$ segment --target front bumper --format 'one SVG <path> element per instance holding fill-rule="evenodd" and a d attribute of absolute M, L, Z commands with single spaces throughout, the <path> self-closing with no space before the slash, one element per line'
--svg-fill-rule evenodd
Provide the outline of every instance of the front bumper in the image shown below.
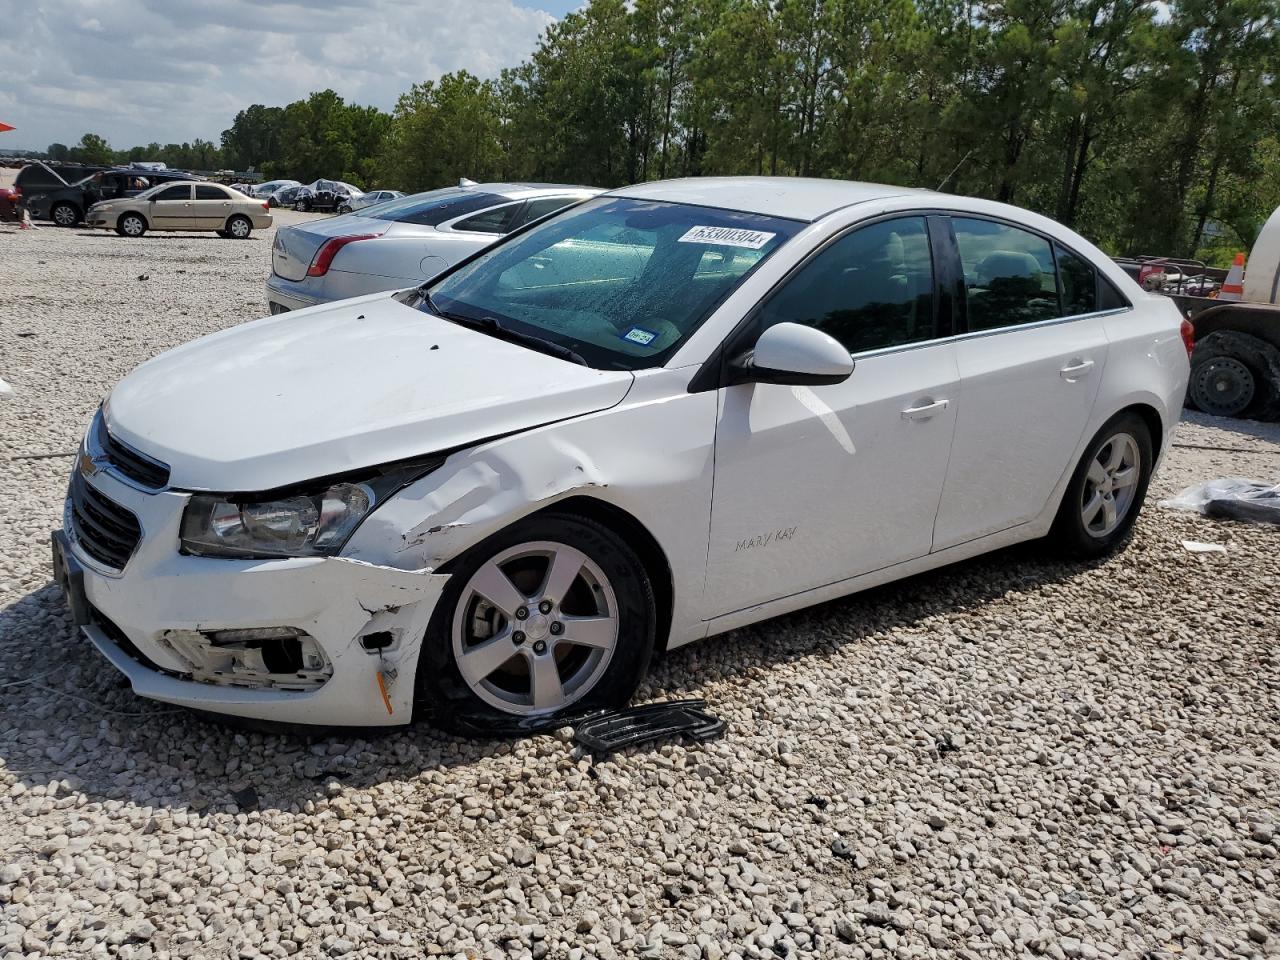
<path fill-rule="evenodd" d="M 74 558 L 83 569 L 83 592 L 91 622 L 82 628 L 87 637 L 129 680 L 136 694 L 160 701 L 230 715 L 295 724 L 382 726 L 408 723 L 412 717 L 414 678 L 418 655 L 428 621 L 448 577 L 338 558 L 239 560 L 185 556 L 178 553 L 179 529 L 187 495 L 176 491 L 144 492 L 107 468 L 85 479 L 97 492 L 136 514 L 143 536 L 123 570 L 113 571 L 94 560 L 75 539 L 70 521 L 64 524 Z M 207 635 L 219 631 L 292 626 L 315 640 L 333 671 L 318 689 L 286 689 L 291 675 L 279 674 L 280 683 L 206 682 L 191 679 L 193 668 L 171 637 Z M 384 647 L 367 650 L 361 639 L 376 633 Z M 381 671 L 387 696 L 384 701 L 377 677 Z"/>

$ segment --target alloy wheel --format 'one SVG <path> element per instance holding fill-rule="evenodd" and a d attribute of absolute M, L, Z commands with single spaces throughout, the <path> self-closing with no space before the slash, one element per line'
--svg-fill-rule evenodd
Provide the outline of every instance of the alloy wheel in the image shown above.
<path fill-rule="evenodd" d="M 1085 530 L 1096 539 L 1106 537 L 1119 527 L 1133 506 L 1141 473 L 1141 453 L 1136 439 L 1128 433 L 1118 433 L 1106 441 L 1100 448 L 1089 465 L 1081 497 L 1081 517 Z"/>
<path fill-rule="evenodd" d="M 244 219 L 236 218 L 231 221 L 230 226 L 230 231 L 233 237 L 237 239 L 243 239 L 249 236 L 250 230 L 250 226 Z"/>
<path fill-rule="evenodd" d="M 127 216 L 122 222 L 121 227 L 125 234 L 131 237 L 139 237 L 143 232 L 143 224 L 140 218 L 136 216 Z"/>
<path fill-rule="evenodd" d="M 70 206 L 65 204 L 61 204 L 54 208 L 52 212 L 53 220 L 58 226 L 65 227 L 69 227 L 74 226 L 78 218 L 75 209 Z"/>
<path fill-rule="evenodd" d="M 618 606 L 614 590 L 600 566 L 579 550 L 559 542 L 539 541 L 516 545 L 489 559 L 474 573 L 461 592 L 452 624 L 452 651 L 458 669 L 471 691 L 487 704 L 509 714 L 532 715 L 555 712 L 585 697 L 605 674 L 617 645 L 619 630 Z"/>

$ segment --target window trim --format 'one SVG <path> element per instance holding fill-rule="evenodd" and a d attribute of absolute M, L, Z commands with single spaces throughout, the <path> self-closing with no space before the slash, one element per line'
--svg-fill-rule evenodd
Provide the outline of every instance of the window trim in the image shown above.
<path fill-rule="evenodd" d="M 751 335 L 758 323 L 762 308 L 815 259 L 829 248 L 854 232 L 883 222 L 904 219 L 923 219 L 930 250 L 933 282 L 932 299 L 934 332 L 939 333 L 943 330 L 941 315 L 944 302 L 950 309 L 947 335 L 850 354 L 852 359 L 929 346 L 954 338 L 957 324 L 953 294 L 942 287 L 940 280 L 943 275 L 933 219 L 946 217 L 946 211 L 930 208 L 886 212 L 847 225 L 812 249 L 762 295 L 701 366 L 689 383 L 688 392 L 693 393 L 732 386 L 729 358 L 742 353 L 741 340 Z"/>
<path fill-rule="evenodd" d="M 973 219 L 993 222 L 1037 236 L 1048 243 L 1054 260 L 1055 277 L 1058 289 L 1059 313 L 1063 310 L 1061 277 L 1057 262 L 1057 246 L 1061 247 L 1090 266 L 1095 273 L 1095 304 L 1101 303 L 1102 283 L 1108 282 L 1095 262 L 1058 238 L 1026 225 L 1001 216 L 952 210 L 941 212 L 955 243 L 953 219 Z M 967 296 L 961 298 L 958 311 L 961 318 L 960 328 L 953 339 L 968 339 L 975 336 L 1007 332 L 1096 317 L 1111 315 L 1133 310 L 1133 303 L 1115 285 L 1111 284 L 1124 306 L 1053 318 L 1025 324 L 1017 324 L 977 331 L 969 330 Z M 963 265 L 959 258 L 958 243 L 952 252 L 956 259 L 954 266 L 963 281 Z"/>

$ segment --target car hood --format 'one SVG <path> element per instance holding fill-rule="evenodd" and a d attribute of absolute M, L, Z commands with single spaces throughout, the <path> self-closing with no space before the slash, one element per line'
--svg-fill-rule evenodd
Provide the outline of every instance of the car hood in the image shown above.
<path fill-rule="evenodd" d="M 497 339 L 403 305 L 386 292 L 266 318 L 188 343 L 141 365 L 113 389 L 104 410 L 110 435 L 169 465 L 174 488 L 248 493 L 453 448 L 610 407 L 622 401 L 634 379 L 630 373 L 596 370 Z"/>

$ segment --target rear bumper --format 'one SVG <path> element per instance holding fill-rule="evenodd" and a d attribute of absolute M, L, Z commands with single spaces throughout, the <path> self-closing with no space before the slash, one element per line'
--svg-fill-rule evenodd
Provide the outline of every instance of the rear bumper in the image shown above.
<path fill-rule="evenodd" d="M 266 281 L 266 297 L 271 313 L 296 310 L 328 302 L 305 289 L 305 281 L 290 281 L 273 274 Z"/>

